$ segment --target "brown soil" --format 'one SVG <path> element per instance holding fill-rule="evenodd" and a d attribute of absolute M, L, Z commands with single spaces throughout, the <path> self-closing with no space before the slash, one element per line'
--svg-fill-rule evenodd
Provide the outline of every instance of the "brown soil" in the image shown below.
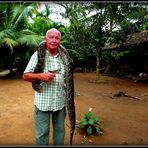
<path fill-rule="evenodd" d="M 94 117 L 99 117 L 103 120 L 101 124 L 103 131 L 103 135 L 101 136 L 86 135 L 81 133 L 78 127 L 76 128 L 73 140 L 73 144 L 76 145 L 122 145 L 126 144 L 131 145 L 147 145 L 148 143 L 148 83 L 138 83 L 113 77 L 105 76 L 101 76 L 100 79 L 105 81 L 108 83 L 92 83 L 89 81 L 94 81 L 96 77 L 94 73 L 74 73 L 75 83 L 75 90 L 76 94 L 75 98 L 76 106 L 76 117 L 77 121 L 87 113 L 90 107 L 94 109 L 92 111 Z M 0 79 L 0 119 L 0 145 L 35 145 L 34 134 L 33 106 L 34 96 L 34 91 L 32 90 L 31 83 L 23 81 L 20 77 L 16 79 Z M 69 121 L 67 116 L 66 121 L 66 130 L 65 145 L 69 144 Z M 114 95 L 121 91 L 124 92 L 128 95 L 139 98 L 137 99 L 126 97 L 115 97 Z M 52 142 L 52 134 L 50 137 L 50 142 Z"/>

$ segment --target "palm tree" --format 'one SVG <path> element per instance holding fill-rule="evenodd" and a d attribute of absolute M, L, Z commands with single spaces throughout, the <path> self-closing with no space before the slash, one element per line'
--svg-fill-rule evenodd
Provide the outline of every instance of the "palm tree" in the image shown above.
<path fill-rule="evenodd" d="M 29 16 L 33 16 L 31 15 L 36 12 L 40 4 L 38 3 L 27 3 L 22 2 L 18 3 L 0 3 L 0 20 L 1 18 L 0 27 L 0 54 L 5 56 L 2 56 L 7 58 L 3 60 L 7 60 L 7 67 L 10 71 L 10 73 L 13 73 L 12 66 L 13 66 L 14 58 L 14 50 L 18 45 L 37 46 L 40 41 L 42 38 L 43 37 L 36 34 L 31 31 L 26 29 L 27 28 L 27 24 L 29 20 Z"/>

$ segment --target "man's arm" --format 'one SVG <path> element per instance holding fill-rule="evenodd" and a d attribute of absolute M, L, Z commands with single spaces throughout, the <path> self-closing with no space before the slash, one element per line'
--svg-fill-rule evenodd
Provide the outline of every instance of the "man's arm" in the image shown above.
<path fill-rule="evenodd" d="M 41 81 L 47 82 L 51 81 L 55 76 L 55 74 L 50 72 L 46 73 L 39 73 L 27 72 L 23 74 L 23 79 L 24 81 L 33 82 L 39 80 L 43 80 Z"/>

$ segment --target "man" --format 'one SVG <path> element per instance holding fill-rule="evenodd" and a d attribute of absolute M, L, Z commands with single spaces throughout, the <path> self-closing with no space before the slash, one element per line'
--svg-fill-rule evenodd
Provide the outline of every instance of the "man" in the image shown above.
<path fill-rule="evenodd" d="M 43 54 L 41 48 L 41 52 L 40 54 L 45 55 L 40 58 L 38 56 L 42 56 L 36 51 L 32 56 L 25 70 L 23 75 L 23 79 L 26 81 L 32 82 L 32 84 L 37 84 L 37 88 L 42 87 L 39 89 L 35 89 L 35 85 L 32 87 L 36 90 L 35 93 L 34 106 L 35 104 L 34 115 L 35 126 L 36 140 L 36 144 L 43 145 L 49 145 L 50 119 L 52 114 L 53 136 L 53 145 L 63 145 L 64 143 L 65 131 L 65 119 L 66 115 L 65 106 L 66 102 L 65 81 L 65 64 L 63 58 L 60 54 L 60 46 L 61 34 L 57 29 L 53 28 L 49 30 L 48 30 L 46 34 L 44 45 L 45 45 L 45 53 Z M 37 72 L 35 71 L 38 64 L 38 69 L 40 69 L 40 64 L 42 68 L 42 66 L 38 60 L 41 60 L 44 59 L 44 65 L 43 69 Z M 37 82 L 41 82 L 39 83 L 35 83 Z"/>

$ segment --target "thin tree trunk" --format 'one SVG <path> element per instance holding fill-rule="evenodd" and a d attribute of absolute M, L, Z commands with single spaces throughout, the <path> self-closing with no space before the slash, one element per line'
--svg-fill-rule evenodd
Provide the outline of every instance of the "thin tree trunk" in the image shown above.
<path fill-rule="evenodd" d="M 100 48 L 96 48 L 96 81 L 97 83 L 100 79 L 100 75 L 99 71 L 100 65 Z"/>

